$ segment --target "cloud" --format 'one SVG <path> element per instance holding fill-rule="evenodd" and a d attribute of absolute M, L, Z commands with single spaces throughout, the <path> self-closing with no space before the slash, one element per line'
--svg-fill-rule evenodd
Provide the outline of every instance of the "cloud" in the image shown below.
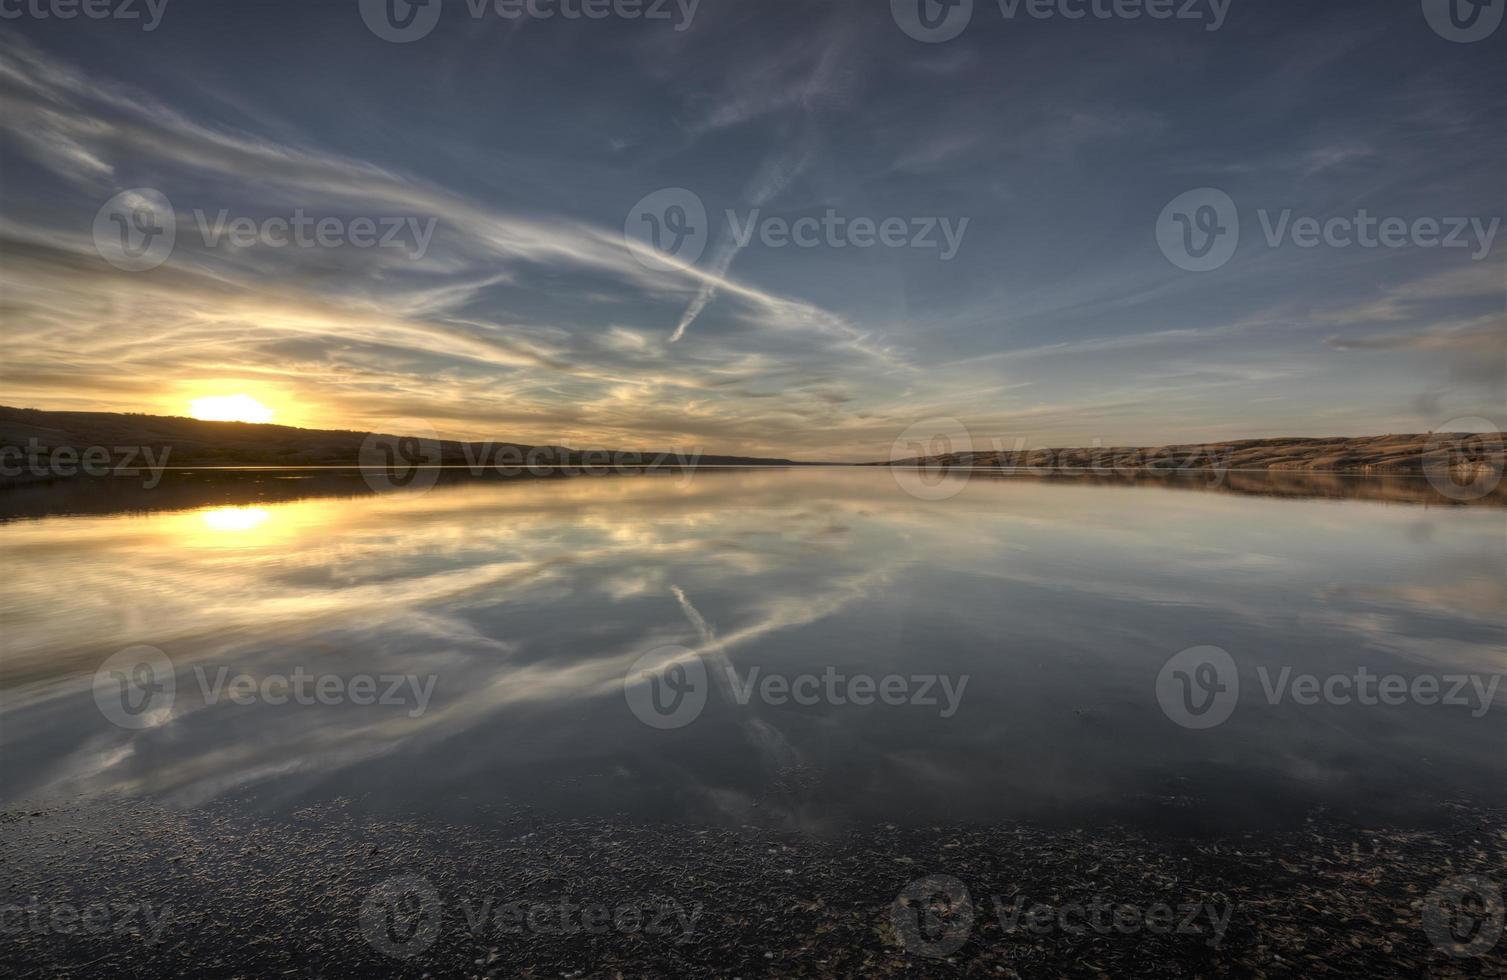
<path fill-rule="evenodd" d="M 1354 12 L 1271 19 L 1261 33 L 1237 32 L 1216 52 L 1202 34 L 1144 22 L 1102 58 L 1100 31 L 1032 24 L 972 29 L 948 45 L 919 45 L 896 29 L 883 4 L 705 5 L 684 33 L 649 24 L 481 21 L 413 46 L 382 45 L 349 15 L 294 2 L 277 5 L 278 57 L 237 34 L 245 25 L 185 7 L 171 32 L 127 40 L 18 21 L 0 40 L 0 132 L 7 174 L 0 191 L 0 322 L 7 337 L 6 400 L 47 407 L 180 412 L 190 397 L 254 391 L 292 424 L 350 427 L 417 414 L 447 436 L 645 447 L 700 444 L 711 451 L 849 460 L 882 458 L 906 426 L 931 414 L 963 418 L 984 438 L 1152 444 L 1227 435 L 1400 431 L 1403 420 L 1374 392 L 1450 391 L 1438 400 L 1477 415 L 1500 367 L 1488 318 L 1503 309 L 1501 261 L 1444 270 L 1444 251 L 1260 248 L 1251 236 L 1225 269 L 1195 277 L 1171 266 L 1157 248 L 1152 226 L 1166 201 L 1193 186 L 1220 185 L 1244 208 L 1399 215 L 1493 214 L 1500 207 L 1500 80 L 1469 58 L 1443 72 L 1434 56 L 1387 58 L 1416 40 L 1416 11 L 1366 17 L 1364 31 L 1338 31 Z M 629 205 L 658 187 L 688 187 L 716 206 L 866 216 L 969 218 L 967 244 L 951 262 L 905 248 L 782 249 L 712 237 L 701 263 L 643 267 L 622 242 Z M 201 215 L 286 216 L 293 213 L 434 220 L 427 250 L 210 246 L 202 239 Z M 101 262 L 89 234 L 99 205 L 120 190 L 156 186 L 177 208 L 178 247 L 162 267 L 132 275 Z M 330 32 L 350 29 L 352 45 L 330 46 Z"/>
<path fill-rule="evenodd" d="M 230 377 L 272 386 L 306 407 L 283 422 L 345 425 L 361 418 L 417 414 L 451 426 L 446 434 L 556 441 L 619 438 L 634 445 L 719 438 L 722 447 L 790 451 L 775 444 L 800 426 L 745 414 L 739 385 L 760 379 L 795 353 L 804 364 L 842 371 L 854 364 L 897 365 L 895 350 L 829 309 L 728 277 L 730 262 L 649 270 L 632 257 L 617 231 L 574 219 L 506 212 L 414 176 L 319 149 L 206 126 L 143 94 L 86 74 L 13 37 L 0 42 L 0 126 L 54 178 L 84 190 L 89 212 L 0 221 L 6 290 L 5 321 L 12 363 L 47 362 L 49 371 L 16 372 L 8 380 L 8 401 L 99 407 L 111 391 L 173 391 Z M 295 207 L 316 214 L 434 217 L 437 231 L 428 254 L 419 259 L 378 249 L 208 248 L 201 231 L 218 213 L 285 214 Z M 100 261 L 87 234 L 93 210 L 121 185 L 149 172 L 170 191 L 178 222 L 178 244 L 168 263 L 145 274 L 122 273 Z M 617 311 L 647 324 L 669 303 L 688 302 L 685 327 L 714 295 L 726 300 L 739 332 L 667 361 L 641 325 L 589 323 L 548 313 L 499 317 L 498 298 L 553 301 L 561 282 L 578 283 Z M 799 161 L 773 159 L 756 177 L 752 192 L 765 199 L 798 172 Z M 830 399 L 793 391 L 786 409 L 832 409 Z M 520 421 L 531 431 L 498 433 L 495 426 Z M 740 421 L 764 432 L 754 438 L 738 435 Z"/>
<path fill-rule="evenodd" d="M 1466 351 L 1483 354 L 1507 350 L 1507 318 L 1495 317 L 1463 324 L 1445 324 L 1418 331 L 1408 331 L 1359 337 L 1330 337 L 1325 340 L 1326 346 L 1336 350 L 1376 351 L 1432 350 Z"/>

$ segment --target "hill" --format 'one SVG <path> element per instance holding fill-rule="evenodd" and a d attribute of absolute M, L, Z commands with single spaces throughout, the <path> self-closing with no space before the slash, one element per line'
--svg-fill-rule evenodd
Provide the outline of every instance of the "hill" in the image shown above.
<path fill-rule="evenodd" d="M 458 466 L 490 466 L 505 462 L 521 465 L 598 465 L 607 462 L 626 465 L 800 465 L 789 460 L 700 454 L 694 449 L 658 451 L 614 450 L 586 451 L 555 446 L 538 446 L 508 442 L 427 441 L 415 445 L 406 433 L 380 434 L 346 430 L 315 430 L 272 424 L 205 421 L 181 417 L 123 413 L 55 411 L 0 406 L 0 449 L 12 469 L 16 466 L 13 448 L 33 452 L 45 461 L 57 450 L 102 447 L 118 459 L 117 448 L 150 447 L 153 459 L 168 451 L 167 465 L 220 466 L 270 465 L 289 466 L 355 466 L 363 463 L 363 446 L 411 448 L 424 463 Z"/>
<path fill-rule="evenodd" d="M 1216 443 L 1120 448 L 1102 447 L 961 452 L 905 459 L 871 465 L 1006 469 L 1035 468 L 1124 470 L 1259 470 L 1402 475 L 1421 475 L 1437 466 L 1467 480 L 1476 472 L 1492 471 L 1500 476 L 1504 465 L 1504 433 L 1438 433 L 1360 437 L 1250 439 Z"/>

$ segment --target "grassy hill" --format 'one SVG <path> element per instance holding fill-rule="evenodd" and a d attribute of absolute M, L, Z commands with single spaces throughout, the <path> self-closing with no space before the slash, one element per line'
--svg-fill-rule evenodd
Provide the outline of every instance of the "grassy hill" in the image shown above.
<path fill-rule="evenodd" d="M 1442 467 L 1465 477 L 1477 469 L 1502 471 L 1504 463 L 1504 435 L 1500 433 L 1440 433 L 1328 438 L 1275 438 L 1152 447 L 1033 449 L 1029 450 L 960 452 L 871 464 L 878 465 L 1006 469 L 1011 467 L 1134 470 L 1258 470 L 1407 475 L 1422 475 L 1427 467 Z"/>
<path fill-rule="evenodd" d="M 123 413 L 48 411 L 35 409 L 0 407 L 0 449 L 39 446 L 44 459 L 52 450 L 65 447 L 81 451 L 88 447 L 152 447 L 159 451 L 170 448 L 169 465 L 315 465 L 354 466 L 359 464 L 362 447 L 372 433 L 343 430 L 312 430 L 280 425 L 205 421 L 181 417 Z M 584 457 L 581 451 L 552 446 L 536 446 L 507 442 L 464 442 L 444 440 L 438 442 L 440 463 L 447 465 L 472 465 L 478 460 L 512 459 L 559 465 L 601 462 L 601 452 Z M 632 465 L 659 461 L 664 465 L 674 465 L 674 452 L 612 450 L 611 460 Z M 701 455 L 695 465 L 799 465 L 783 459 Z M 389 444 L 409 433 L 382 434 Z"/>

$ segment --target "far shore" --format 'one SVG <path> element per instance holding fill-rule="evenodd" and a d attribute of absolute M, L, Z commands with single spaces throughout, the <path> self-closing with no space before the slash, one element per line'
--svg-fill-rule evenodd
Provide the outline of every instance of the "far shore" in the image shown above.
<path fill-rule="evenodd" d="M 870 465 L 1040 471 L 1088 470 L 1096 472 L 1121 472 L 1129 470 L 1246 472 L 1273 471 L 1402 476 L 1450 473 L 1466 481 L 1502 475 L 1507 436 L 1499 432 L 1398 434 L 1366 437 L 1270 438 L 1150 447 L 1040 448 L 984 451 L 964 450 L 903 458 Z"/>
<path fill-rule="evenodd" d="M 0 406 L 0 487 L 14 487 L 83 475 L 106 476 L 123 472 L 224 468 L 445 468 L 508 476 L 559 476 L 606 471 L 618 473 L 724 467 L 870 466 L 1033 475 L 1086 473 L 1101 476 L 1141 473 L 1296 473 L 1428 478 L 1461 486 L 1498 485 L 1507 466 L 1503 432 L 1398 434 L 1356 437 L 1285 437 L 1141 447 L 1089 447 L 993 449 L 960 448 L 941 435 L 929 447 L 945 451 L 878 461 L 845 463 L 706 453 L 702 446 L 647 450 L 593 449 L 499 441 L 453 441 L 422 434 L 303 429 L 280 425 L 207 421 L 130 413 L 58 412 Z M 929 448 L 921 442 L 905 448 Z"/>

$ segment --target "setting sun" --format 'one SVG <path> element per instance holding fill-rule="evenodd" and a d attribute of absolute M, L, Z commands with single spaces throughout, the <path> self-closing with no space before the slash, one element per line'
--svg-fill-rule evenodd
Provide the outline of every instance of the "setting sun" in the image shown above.
<path fill-rule="evenodd" d="M 199 420 L 262 423 L 270 422 L 274 416 L 274 410 L 245 393 L 225 396 L 209 396 L 191 400 L 189 404 L 192 417 Z"/>

